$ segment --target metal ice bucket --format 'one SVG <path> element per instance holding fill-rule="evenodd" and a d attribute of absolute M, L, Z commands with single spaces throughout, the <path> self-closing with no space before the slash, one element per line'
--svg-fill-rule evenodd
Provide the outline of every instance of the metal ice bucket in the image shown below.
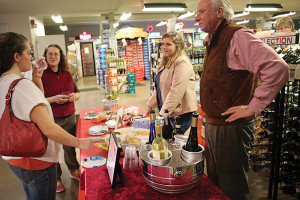
<path fill-rule="evenodd" d="M 177 194 L 185 192 L 190 190 L 197 185 L 203 174 L 204 170 L 204 159 L 205 161 L 204 155 L 196 162 L 190 164 L 182 160 L 181 155 L 181 150 L 175 148 L 174 144 L 169 144 L 169 149 L 172 153 L 171 159 L 166 165 L 160 166 L 156 165 L 149 160 L 147 149 L 141 149 L 140 154 L 142 165 L 143 175 L 147 183 L 154 189 L 163 193 Z"/>

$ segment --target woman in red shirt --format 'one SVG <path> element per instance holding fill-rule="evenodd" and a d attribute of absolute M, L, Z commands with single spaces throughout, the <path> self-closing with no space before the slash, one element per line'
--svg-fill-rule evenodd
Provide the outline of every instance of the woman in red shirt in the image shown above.
<path fill-rule="evenodd" d="M 55 44 L 51 44 L 46 48 L 44 52 L 44 56 L 48 64 L 48 68 L 44 72 L 42 78 L 45 96 L 51 106 L 53 113 L 55 122 L 59 125 L 65 130 L 72 135 L 76 137 L 76 125 L 75 106 L 74 101 L 79 100 L 80 96 L 79 91 L 76 86 L 69 71 L 69 65 L 65 56 L 60 46 Z M 79 180 L 80 176 L 79 168 L 79 164 L 76 158 L 76 153 L 75 148 L 63 145 L 64 155 L 66 164 L 70 172 L 70 177 Z M 65 189 L 61 181 L 61 177 L 62 171 L 60 166 L 58 163 L 57 168 L 57 187 L 56 191 L 61 192 L 65 190 Z"/>

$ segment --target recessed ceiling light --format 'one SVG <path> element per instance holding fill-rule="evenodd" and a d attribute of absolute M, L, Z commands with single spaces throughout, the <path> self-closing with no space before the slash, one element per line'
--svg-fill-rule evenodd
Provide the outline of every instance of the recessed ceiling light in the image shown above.
<path fill-rule="evenodd" d="M 182 19 L 195 15 L 195 12 L 188 12 L 183 14 L 179 16 L 178 15 L 178 19 Z"/>
<path fill-rule="evenodd" d="M 69 28 L 65 25 L 61 25 L 60 28 L 62 31 L 67 31 L 68 29 Z"/>
<path fill-rule="evenodd" d="M 250 12 L 244 11 L 242 12 L 235 12 L 232 18 L 236 18 L 242 16 L 249 15 Z"/>
<path fill-rule="evenodd" d="M 293 11 L 286 11 L 288 12 L 284 12 L 273 14 L 271 18 L 278 18 L 286 16 L 294 15 L 297 13 Z"/>
<path fill-rule="evenodd" d="M 142 11 L 166 11 L 170 12 L 175 11 L 184 11 L 187 7 L 185 3 L 145 3 L 143 8 Z"/>
<path fill-rule="evenodd" d="M 162 26 L 167 24 L 167 21 L 164 20 L 159 23 L 154 26 Z"/>
<path fill-rule="evenodd" d="M 60 15 L 52 15 L 52 17 L 51 17 L 54 22 L 57 23 L 63 23 L 63 21 Z"/>
<path fill-rule="evenodd" d="M 244 20 L 236 22 L 236 24 L 244 24 L 249 22 L 249 20 Z"/>
<path fill-rule="evenodd" d="M 131 13 L 123 13 L 121 17 L 120 16 L 120 20 L 124 20 L 128 19 L 131 15 Z"/>
<path fill-rule="evenodd" d="M 263 11 L 275 11 L 283 9 L 284 8 L 280 5 L 282 4 L 247 4 L 245 10 L 246 11 L 258 12 Z"/>

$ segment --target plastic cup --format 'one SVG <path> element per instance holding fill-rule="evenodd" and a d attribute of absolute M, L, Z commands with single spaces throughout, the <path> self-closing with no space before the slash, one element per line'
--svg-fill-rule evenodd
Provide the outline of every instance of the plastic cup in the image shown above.
<path fill-rule="evenodd" d="M 43 57 L 39 59 L 31 62 L 33 66 L 33 67 L 38 68 L 36 69 L 40 72 L 45 70 L 46 68 L 47 70 L 48 65 L 45 59 L 45 57 Z"/>

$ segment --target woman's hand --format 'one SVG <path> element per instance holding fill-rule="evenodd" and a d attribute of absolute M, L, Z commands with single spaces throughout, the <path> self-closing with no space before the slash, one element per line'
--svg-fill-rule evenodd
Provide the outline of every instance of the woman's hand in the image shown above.
<path fill-rule="evenodd" d="M 54 97 L 54 102 L 58 104 L 63 104 L 69 101 L 69 99 L 68 95 L 60 94 L 55 96 Z"/>
<path fill-rule="evenodd" d="M 146 115 L 149 115 L 150 114 L 150 110 L 153 108 L 147 106 L 147 110 Z"/>
<path fill-rule="evenodd" d="M 92 143 L 91 139 L 87 138 L 82 138 L 80 139 L 79 140 L 79 144 L 78 148 L 81 149 L 87 150 L 89 151 L 93 150 L 94 146 L 93 141 Z"/>
<path fill-rule="evenodd" d="M 77 101 L 79 98 L 76 96 L 78 96 L 77 93 L 71 93 L 67 96 L 69 96 L 69 102 Z"/>
<path fill-rule="evenodd" d="M 32 70 L 33 68 L 32 77 L 33 81 L 35 79 L 41 79 L 42 75 L 43 75 L 43 71 L 38 71 L 37 68 L 33 67 Z"/>

